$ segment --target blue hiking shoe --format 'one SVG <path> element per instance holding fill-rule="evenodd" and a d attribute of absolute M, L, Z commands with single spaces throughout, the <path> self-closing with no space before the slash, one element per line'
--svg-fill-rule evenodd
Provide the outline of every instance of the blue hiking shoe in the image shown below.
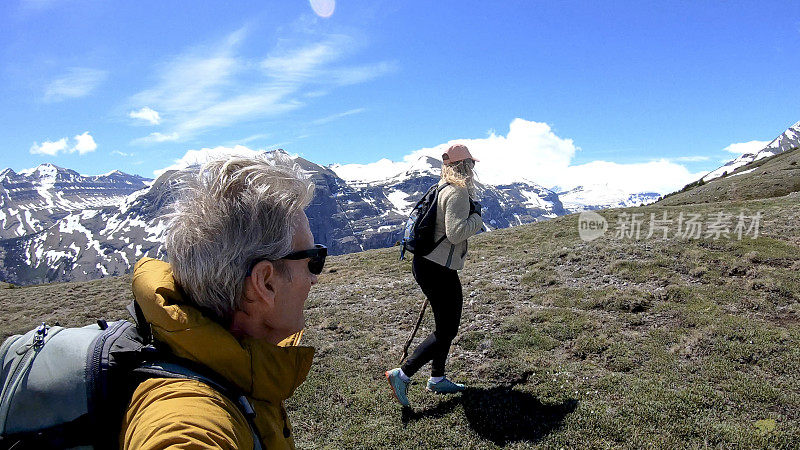
<path fill-rule="evenodd" d="M 410 381 L 406 382 L 401 379 L 399 374 L 400 370 L 399 367 L 385 372 L 386 377 L 391 388 L 398 402 L 403 406 L 408 407 L 410 404 L 407 395 L 407 389 Z"/>
<path fill-rule="evenodd" d="M 427 391 L 435 393 L 444 394 L 455 393 L 464 391 L 466 388 L 465 384 L 455 383 L 446 378 L 445 378 L 440 381 L 435 383 L 429 380 L 428 380 L 426 388 Z"/>

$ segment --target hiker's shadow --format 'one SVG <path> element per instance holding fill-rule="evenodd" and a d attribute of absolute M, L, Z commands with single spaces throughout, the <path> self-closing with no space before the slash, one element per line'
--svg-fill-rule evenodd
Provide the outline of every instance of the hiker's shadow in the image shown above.
<path fill-rule="evenodd" d="M 461 394 L 438 404 L 432 408 L 416 411 L 410 408 L 403 408 L 402 419 L 404 424 L 428 417 L 439 417 L 451 412 L 458 404 L 462 405 L 470 428 L 483 438 L 491 441 L 497 445 L 504 446 L 510 442 L 521 441 L 536 442 L 560 427 L 565 417 L 574 411 L 578 404 L 577 400 L 571 399 L 559 404 L 545 405 L 531 394 L 517 391 L 509 386 L 501 386 L 488 389 L 469 388 Z"/>

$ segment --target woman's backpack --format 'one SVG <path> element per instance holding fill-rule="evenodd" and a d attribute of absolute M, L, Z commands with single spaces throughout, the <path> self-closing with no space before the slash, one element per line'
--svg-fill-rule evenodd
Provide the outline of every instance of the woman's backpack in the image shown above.
<path fill-rule="evenodd" d="M 110 322 L 102 321 L 80 328 L 67 328 L 43 324 L 23 335 L 10 336 L 0 347 L 0 450 L 36 448 L 67 448 L 85 446 L 92 448 L 118 448 L 122 418 L 132 394 L 139 383 L 149 378 L 188 378 L 203 382 L 231 400 L 240 410 L 250 425 L 256 448 L 262 448 L 253 420 L 255 414 L 247 399 L 215 375 L 189 361 L 181 360 L 157 348 L 152 341 L 148 325 L 137 305 L 133 304 L 128 309 L 142 327 L 125 320 Z"/>
<path fill-rule="evenodd" d="M 450 183 L 446 183 L 440 186 L 436 185 L 431 186 L 413 208 L 406 222 L 400 257 L 400 261 L 404 259 L 405 252 L 408 251 L 418 256 L 424 256 L 430 254 L 447 236 L 443 236 L 438 240 L 434 240 L 438 199 L 438 193 Z"/>

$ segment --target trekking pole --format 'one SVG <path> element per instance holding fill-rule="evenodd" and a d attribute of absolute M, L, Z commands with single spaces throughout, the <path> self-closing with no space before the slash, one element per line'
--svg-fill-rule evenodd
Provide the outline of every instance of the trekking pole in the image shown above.
<path fill-rule="evenodd" d="M 414 338 L 424 316 L 425 311 L 428 303 L 428 299 L 426 298 L 423 304 L 417 321 L 414 329 L 410 337 L 405 344 L 402 357 L 399 364 L 402 364 L 408 355 L 408 350 Z"/>

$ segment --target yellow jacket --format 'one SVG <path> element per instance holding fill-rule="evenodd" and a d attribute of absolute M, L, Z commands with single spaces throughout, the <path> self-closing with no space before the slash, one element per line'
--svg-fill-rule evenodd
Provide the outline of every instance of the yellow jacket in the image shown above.
<path fill-rule="evenodd" d="M 255 422 L 265 449 L 294 449 L 291 427 L 283 403 L 306 378 L 312 362 L 314 348 L 297 346 L 302 332 L 288 338 L 277 346 L 260 340 L 246 338 L 239 341 L 222 326 L 202 315 L 200 311 L 185 304 L 181 291 L 176 287 L 169 264 L 156 259 L 144 258 L 135 265 L 133 280 L 133 294 L 151 325 L 155 339 L 167 345 L 173 354 L 206 366 L 240 389 L 250 400 L 256 413 Z M 200 448 L 248 449 L 253 447 L 252 435 L 244 417 L 232 402 L 204 384 L 193 380 L 156 378 L 141 383 L 135 391 L 123 420 L 121 436 L 121 449 Z"/>

